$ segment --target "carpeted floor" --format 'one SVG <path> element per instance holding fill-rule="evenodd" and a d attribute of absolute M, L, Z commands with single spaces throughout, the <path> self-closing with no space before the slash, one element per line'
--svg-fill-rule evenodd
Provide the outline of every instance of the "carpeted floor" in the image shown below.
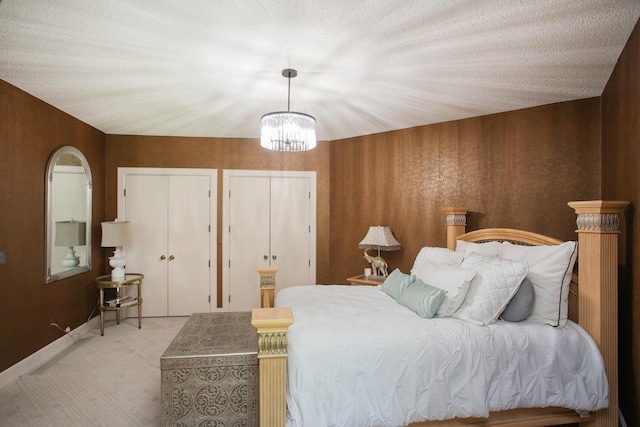
<path fill-rule="evenodd" d="M 161 404 L 160 357 L 189 317 L 142 318 L 142 329 L 137 329 L 137 318 L 130 318 L 117 325 L 114 321 L 105 323 L 105 335 L 101 337 L 99 328 L 74 335 L 76 342 L 63 353 L 28 375 L 22 377 L 0 390 L 0 426 L 32 426 L 36 427 L 77 426 L 87 427 L 94 426 L 161 426 Z"/>

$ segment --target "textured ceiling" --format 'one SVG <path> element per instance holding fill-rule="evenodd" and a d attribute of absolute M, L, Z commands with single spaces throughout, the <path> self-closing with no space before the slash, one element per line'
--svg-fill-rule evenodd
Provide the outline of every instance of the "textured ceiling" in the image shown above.
<path fill-rule="evenodd" d="M 280 75 L 283 68 L 297 68 L 299 76 L 291 80 L 291 109 L 316 116 L 319 140 L 332 140 L 600 95 L 640 14 L 640 0 L 491 0 L 477 1 L 429 0 L 407 1 L 369 0 L 186 0 L 0 0 L 0 78 L 109 134 L 239 137 L 259 138 L 259 119 L 264 113 L 287 109 L 287 80 Z"/>

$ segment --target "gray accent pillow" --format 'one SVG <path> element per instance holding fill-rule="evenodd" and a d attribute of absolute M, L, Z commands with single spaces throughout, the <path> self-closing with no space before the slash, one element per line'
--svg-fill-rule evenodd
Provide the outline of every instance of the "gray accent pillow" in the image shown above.
<path fill-rule="evenodd" d="M 535 292 L 533 284 L 526 276 L 520 287 L 503 312 L 501 313 L 500 318 L 503 320 L 511 322 L 518 322 L 526 319 L 531 313 L 534 305 L 535 297 Z"/>

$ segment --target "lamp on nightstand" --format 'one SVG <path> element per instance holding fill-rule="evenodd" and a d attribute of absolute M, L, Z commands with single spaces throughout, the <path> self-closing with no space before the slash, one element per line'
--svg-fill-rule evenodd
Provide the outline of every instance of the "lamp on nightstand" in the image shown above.
<path fill-rule="evenodd" d="M 109 265 L 114 268 L 111 273 L 111 279 L 123 279 L 125 276 L 125 271 L 126 259 L 122 252 L 122 247 L 130 243 L 129 238 L 130 231 L 129 233 L 130 222 L 126 221 L 120 221 L 116 218 L 114 221 L 101 223 L 102 229 L 102 238 L 101 247 L 115 247 L 114 256 L 109 258 Z"/>
<path fill-rule="evenodd" d="M 364 257 L 371 265 L 374 276 L 376 276 L 383 279 L 388 276 L 387 265 L 386 261 L 380 256 L 380 251 L 389 251 L 398 250 L 401 248 L 401 244 L 396 240 L 388 226 L 371 226 L 368 231 L 365 237 L 359 244 L 359 248 L 364 250 Z M 370 249 L 377 249 L 378 253 L 378 256 L 371 256 L 366 251 Z"/>

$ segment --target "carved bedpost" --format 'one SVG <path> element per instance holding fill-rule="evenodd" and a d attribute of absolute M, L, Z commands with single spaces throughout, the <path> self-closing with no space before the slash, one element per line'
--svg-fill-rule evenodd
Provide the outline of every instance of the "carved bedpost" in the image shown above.
<path fill-rule="evenodd" d="M 261 306 L 263 308 L 269 308 L 274 306 L 275 290 L 276 285 L 276 281 L 275 276 L 278 270 L 277 267 L 259 267 L 257 270 L 260 276 L 260 288 L 261 296 L 260 294 Z"/>
<path fill-rule="evenodd" d="M 620 201 L 576 201 L 567 203 L 577 212 L 579 299 L 579 323 L 594 339 L 598 345 L 602 354 L 610 388 L 608 409 L 597 412 L 592 420 L 585 424 L 589 426 L 618 427 L 618 263 L 618 251 L 619 217 L 629 203 Z"/>
<path fill-rule="evenodd" d="M 287 329 L 294 321 L 291 310 L 287 308 L 263 308 L 253 309 L 251 323 L 258 331 L 259 386 L 259 413 L 260 427 L 281 427 L 286 425 L 286 403 L 287 349 Z"/>
<path fill-rule="evenodd" d="M 466 219 L 467 209 L 459 207 L 447 207 L 442 209 L 446 213 L 447 237 L 447 248 L 455 251 L 457 237 L 466 232 Z"/>

